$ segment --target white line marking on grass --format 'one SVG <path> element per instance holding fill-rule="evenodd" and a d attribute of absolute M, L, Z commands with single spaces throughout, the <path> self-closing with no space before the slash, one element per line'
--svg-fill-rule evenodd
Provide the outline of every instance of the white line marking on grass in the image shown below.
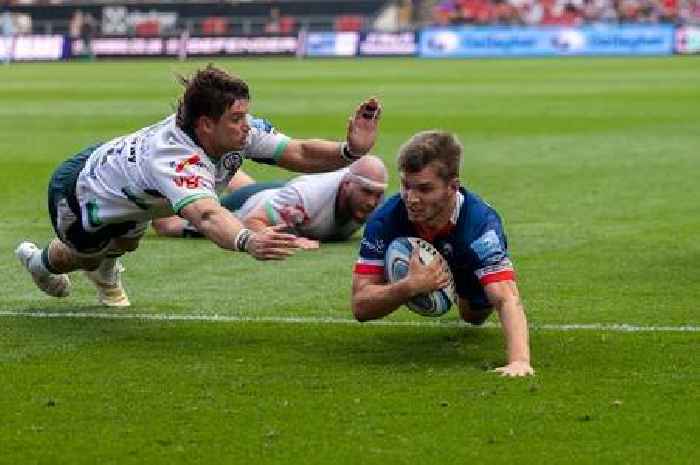
<path fill-rule="evenodd" d="M 69 319 L 142 320 L 167 321 L 188 321 L 238 323 L 267 323 L 290 324 L 326 324 L 359 325 L 355 320 L 343 318 L 326 317 L 278 316 L 250 316 L 191 314 L 140 314 L 118 313 L 70 312 L 30 312 L 0 311 L 0 317 L 46 318 Z M 593 323 L 589 324 L 534 324 L 530 326 L 533 331 L 569 331 L 584 330 L 610 332 L 700 332 L 700 326 L 687 325 L 683 326 L 647 326 L 627 324 L 610 324 Z M 427 327 L 450 328 L 471 326 L 463 322 L 451 320 L 447 321 L 403 321 L 379 320 L 374 322 L 363 323 L 363 325 L 402 327 Z M 486 323 L 481 327 L 492 328 L 500 327 L 495 323 Z"/>

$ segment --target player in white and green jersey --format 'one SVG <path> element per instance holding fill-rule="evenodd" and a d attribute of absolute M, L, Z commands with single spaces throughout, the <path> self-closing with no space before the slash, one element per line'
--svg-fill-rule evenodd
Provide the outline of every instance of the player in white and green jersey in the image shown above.
<path fill-rule="evenodd" d="M 285 224 L 288 231 L 298 236 L 298 245 L 305 249 L 319 248 L 319 241 L 333 241 L 346 240 L 363 225 L 382 199 L 387 186 L 388 175 L 382 160 L 375 156 L 367 155 L 349 166 L 329 173 L 311 174 L 297 177 L 287 182 L 268 182 L 256 183 L 246 175 L 248 185 L 238 179 L 242 172 L 238 173 L 234 182 L 239 188 L 220 198 L 220 203 L 234 213 L 248 228 L 257 231 L 272 225 Z M 157 233 L 164 236 L 179 237 L 197 236 L 196 231 L 185 221 L 176 217 L 154 220 L 153 225 Z"/>
<path fill-rule="evenodd" d="M 269 124 L 249 116 L 250 96 L 247 84 L 242 80 L 210 65 L 188 80 L 182 79 L 185 89 L 176 114 L 136 132 L 87 149 L 60 165 L 52 177 L 49 187 L 49 211 L 57 237 L 44 250 L 25 240 L 16 248 L 16 255 L 30 273 L 38 287 L 51 296 L 62 297 L 69 294 L 70 282 L 66 273 L 82 269 L 97 286 L 100 301 L 107 306 L 128 306 L 129 302 L 120 280 L 121 266 L 116 258 L 138 247 L 139 241 L 151 219 L 177 214 L 189 221 L 206 237 L 224 249 L 244 251 L 261 260 L 287 258 L 296 246 L 296 236 L 283 232 L 280 226 L 257 231 L 248 230 L 226 209 L 219 204 L 217 192 L 225 186 L 246 158 L 300 172 L 331 171 L 347 165 L 366 154 L 374 144 L 381 110 L 377 99 L 368 99 L 359 106 L 349 120 L 346 141 L 341 143 L 322 140 L 296 140 L 278 133 Z"/>

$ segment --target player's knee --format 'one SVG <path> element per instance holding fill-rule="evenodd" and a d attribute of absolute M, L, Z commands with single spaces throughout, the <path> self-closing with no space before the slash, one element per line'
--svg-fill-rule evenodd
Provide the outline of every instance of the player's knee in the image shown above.
<path fill-rule="evenodd" d="M 492 313 L 492 308 L 477 311 L 470 310 L 466 312 L 461 310 L 460 314 L 462 320 L 474 326 L 480 326 L 484 324 Z"/>
<path fill-rule="evenodd" d="M 476 309 L 472 308 L 468 300 L 460 297 L 459 302 L 459 306 L 460 316 L 462 320 L 472 325 L 477 326 L 483 325 L 484 323 L 489 317 L 493 311 L 493 307 L 489 307 Z"/>
<path fill-rule="evenodd" d="M 111 247 L 117 251 L 126 252 L 133 252 L 138 248 L 139 244 L 139 239 L 115 238 L 112 243 L 113 247 Z"/>
<path fill-rule="evenodd" d="M 353 302 L 351 306 L 353 316 L 355 320 L 361 323 L 364 322 L 369 321 L 370 319 L 366 313 L 355 302 Z"/>

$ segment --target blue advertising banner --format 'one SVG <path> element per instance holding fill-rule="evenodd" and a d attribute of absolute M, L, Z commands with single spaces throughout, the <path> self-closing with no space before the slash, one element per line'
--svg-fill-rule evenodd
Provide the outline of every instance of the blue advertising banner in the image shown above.
<path fill-rule="evenodd" d="M 354 57 L 358 53 L 359 33 L 355 32 L 310 32 L 306 34 L 304 44 L 304 54 L 313 57 Z"/>
<path fill-rule="evenodd" d="M 662 24 L 660 25 L 586 26 L 577 28 L 565 27 L 475 27 L 447 28 L 428 28 L 421 31 L 419 45 L 419 56 L 431 58 L 442 57 L 498 57 L 531 56 L 592 55 L 669 55 L 673 53 L 674 45 L 674 26 Z"/>

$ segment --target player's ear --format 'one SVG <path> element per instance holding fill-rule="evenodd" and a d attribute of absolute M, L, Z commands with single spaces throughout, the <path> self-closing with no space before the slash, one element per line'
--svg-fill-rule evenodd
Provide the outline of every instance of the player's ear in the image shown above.
<path fill-rule="evenodd" d="M 458 191 L 460 185 L 459 180 L 458 178 L 454 178 L 450 180 L 448 184 L 450 189 L 454 191 L 454 192 Z"/>
<path fill-rule="evenodd" d="M 201 115 L 197 120 L 196 127 L 206 133 L 212 133 L 216 122 L 211 118 L 205 115 Z"/>

